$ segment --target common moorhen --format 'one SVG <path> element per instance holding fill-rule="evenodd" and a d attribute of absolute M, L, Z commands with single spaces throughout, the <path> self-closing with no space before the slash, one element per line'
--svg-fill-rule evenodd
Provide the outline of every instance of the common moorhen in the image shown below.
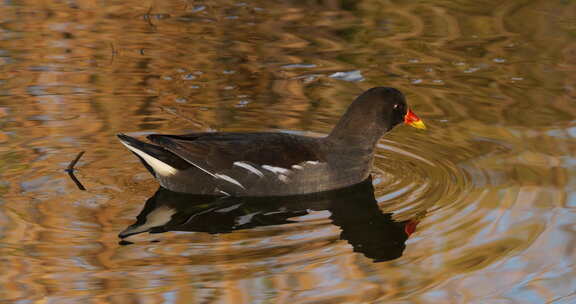
<path fill-rule="evenodd" d="M 408 108 L 403 94 L 397 89 L 385 87 L 376 87 L 366 91 L 354 100 L 340 120 L 328 136 L 317 138 L 286 133 L 258 132 L 245 133 L 237 132 L 208 132 L 179 135 L 169 135 L 153 134 L 147 137 L 153 144 L 146 143 L 123 134 L 118 134 L 120 141 L 137 156 L 163 187 L 176 192 L 207 195 L 244 196 L 284 196 L 320 192 L 341 188 L 362 182 L 369 176 L 373 161 L 375 147 L 379 139 L 395 126 L 403 122 L 419 129 L 425 129 L 425 124 Z"/>

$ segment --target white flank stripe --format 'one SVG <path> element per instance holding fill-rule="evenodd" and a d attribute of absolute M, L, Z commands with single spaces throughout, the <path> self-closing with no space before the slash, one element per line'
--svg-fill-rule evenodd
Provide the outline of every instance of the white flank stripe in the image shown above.
<path fill-rule="evenodd" d="M 156 173 L 162 176 L 168 176 L 176 174 L 178 171 L 177 169 L 159 160 L 148 154 L 143 151 L 129 145 L 121 141 L 122 144 L 142 158 L 145 162 L 153 168 Z"/>
<path fill-rule="evenodd" d="M 266 165 L 262 165 L 262 168 L 277 174 L 286 174 L 290 172 L 290 170 L 288 169 Z"/>
<path fill-rule="evenodd" d="M 298 165 L 293 165 L 292 168 L 294 169 L 301 170 L 304 168 L 302 166 Z"/>
<path fill-rule="evenodd" d="M 245 187 L 240 183 L 236 180 L 229 176 L 222 174 L 214 174 L 215 177 L 219 179 L 221 179 L 236 185 L 242 188 L 243 189 L 245 189 Z"/>
<path fill-rule="evenodd" d="M 306 161 L 306 164 L 315 165 L 319 164 L 319 162 L 317 161 Z"/>
<path fill-rule="evenodd" d="M 253 166 L 247 163 L 243 162 L 234 162 L 233 164 L 237 166 L 241 167 L 259 176 L 259 177 L 263 177 L 264 175 L 261 171 L 257 169 Z"/>

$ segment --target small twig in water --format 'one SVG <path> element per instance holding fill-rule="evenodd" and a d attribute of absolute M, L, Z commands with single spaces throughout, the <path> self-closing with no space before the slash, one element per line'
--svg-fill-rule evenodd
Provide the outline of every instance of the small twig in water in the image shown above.
<path fill-rule="evenodd" d="M 77 162 L 78 162 L 85 152 L 86 151 L 81 151 L 76 157 L 68 166 L 65 170 L 76 185 L 80 190 L 85 191 L 86 189 L 82 184 L 75 176 L 74 174 L 75 168 L 74 168 Z"/>
<path fill-rule="evenodd" d="M 113 42 L 110 43 L 111 48 L 111 52 L 112 52 L 110 64 L 113 64 L 115 58 L 118 53 L 118 51 L 116 50 Z"/>
<path fill-rule="evenodd" d="M 153 8 L 152 4 L 147 12 L 144 16 L 145 21 L 147 22 L 154 32 L 156 31 L 156 27 L 153 23 L 151 19 L 151 13 Z"/>
<path fill-rule="evenodd" d="M 206 129 L 211 129 L 211 128 L 204 124 L 198 121 L 186 117 L 179 113 L 175 110 L 170 108 L 164 107 L 160 107 L 162 110 L 168 113 L 178 117 L 194 125 L 199 128 Z"/>

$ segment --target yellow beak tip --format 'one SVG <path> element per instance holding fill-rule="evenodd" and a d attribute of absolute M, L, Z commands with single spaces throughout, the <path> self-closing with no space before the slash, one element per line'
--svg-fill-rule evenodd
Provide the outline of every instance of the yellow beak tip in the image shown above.
<path fill-rule="evenodd" d="M 415 128 L 424 130 L 427 129 L 426 126 L 422 120 L 418 120 L 418 121 L 411 122 L 409 125 Z"/>

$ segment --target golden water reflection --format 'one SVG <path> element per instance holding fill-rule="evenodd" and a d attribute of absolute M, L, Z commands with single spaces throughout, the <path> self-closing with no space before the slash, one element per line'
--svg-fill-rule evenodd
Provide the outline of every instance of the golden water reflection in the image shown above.
<path fill-rule="evenodd" d="M 113 303 L 140 302 L 315 302 L 475 303 L 505 301 L 518 303 L 575 302 L 575 191 L 576 111 L 574 107 L 576 58 L 575 27 L 576 6 L 569 1 L 244 1 L 70 1 L 54 2 L 26 1 L 0 3 L 0 269 L 0 302 L 32 301 L 66 303 L 91 302 Z M 114 133 L 180 132 L 194 130 L 289 130 L 327 133 L 354 96 L 363 90 L 378 85 L 394 86 L 406 93 L 410 104 L 430 127 L 425 133 L 399 127 L 381 141 L 374 173 L 375 193 L 380 209 L 402 222 L 426 212 L 400 258 L 376 264 L 339 237 L 342 231 L 330 223 L 330 211 L 313 212 L 296 223 L 255 228 L 214 235 L 198 232 L 172 232 L 159 235 L 143 235 L 132 246 L 119 246 L 117 234 L 133 221 L 144 201 L 155 193 L 157 185 L 139 164 L 115 139 Z M 62 171 L 81 149 L 87 151 L 75 173 L 88 190 L 80 192 Z"/>

